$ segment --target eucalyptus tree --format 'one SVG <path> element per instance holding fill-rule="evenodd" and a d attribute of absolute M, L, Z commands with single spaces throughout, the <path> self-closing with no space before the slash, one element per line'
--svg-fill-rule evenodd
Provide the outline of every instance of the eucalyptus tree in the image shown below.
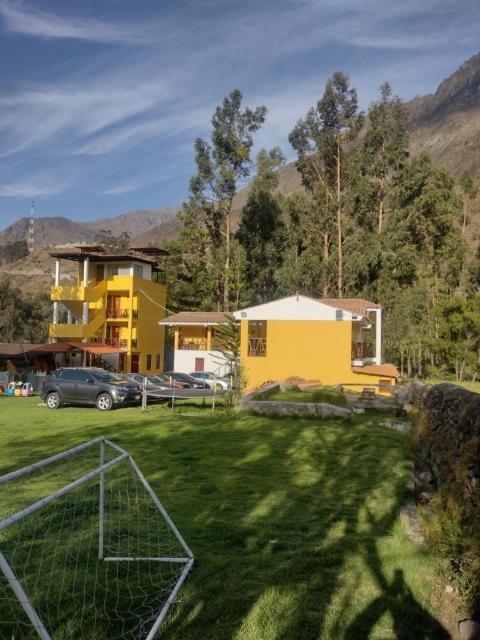
<path fill-rule="evenodd" d="M 389 83 L 384 83 L 380 88 L 380 95 L 379 100 L 370 106 L 367 116 L 367 126 L 360 153 L 361 172 L 373 183 L 373 191 L 370 195 L 375 202 L 377 207 L 377 229 L 380 234 L 383 228 L 386 212 L 386 203 L 392 178 L 402 169 L 408 157 L 408 138 L 407 127 L 409 115 L 406 107 L 398 96 L 393 96 Z"/>
<path fill-rule="evenodd" d="M 245 255 L 245 279 L 251 302 L 267 302 L 276 291 L 275 272 L 282 265 L 285 240 L 281 201 L 279 196 L 274 193 L 279 183 L 279 170 L 285 163 L 285 159 L 280 149 L 276 147 L 270 151 L 263 149 L 258 153 L 256 158 L 257 172 L 249 191 L 247 201 L 242 211 L 239 227 L 236 233 L 236 239 L 243 248 Z"/>
<path fill-rule="evenodd" d="M 362 126 L 363 116 L 358 111 L 358 102 L 356 89 L 350 87 L 348 76 L 337 71 L 326 83 L 324 94 L 315 107 L 311 108 L 306 117 L 298 122 L 290 134 L 289 139 L 298 156 L 297 168 L 300 172 L 304 186 L 315 195 L 317 203 L 323 203 L 323 214 L 319 232 L 324 239 L 325 247 L 329 246 L 332 234 L 336 233 L 337 281 L 337 294 L 340 298 L 343 294 L 343 229 L 345 213 L 344 208 L 348 196 L 349 174 L 349 159 L 352 152 L 352 144 L 358 136 Z"/>
<path fill-rule="evenodd" d="M 465 237 L 466 228 L 470 211 L 471 204 L 479 193 L 479 187 L 475 183 L 472 177 L 468 172 L 464 172 L 460 177 L 459 182 L 463 204 L 463 210 L 462 233 Z"/>
<path fill-rule="evenodd" d="M 190 180 L 189 197 L 180 216 L 185 228 L 189 230 L 188 243 L 197 241 L 192 236 L 200 236 L 199 242 L 207 247 L 202 257 L 204 268 L 208 273 L 217 307 L 226 311 L 230 309 L 232 280 L 232 218 L 233 200 L 242 182 L 246 180 L 252 168 L 251 155 L 254 134 L 264 123 L 267 109 L 263 106 L 252 109 L 242 106 L 243 95 L 239 90 L 233 90 L 216 109 L 211 121 L 212 127 L 211 137 L 209 141 L 199 138 L 194 142 L 196 173 Z"/>

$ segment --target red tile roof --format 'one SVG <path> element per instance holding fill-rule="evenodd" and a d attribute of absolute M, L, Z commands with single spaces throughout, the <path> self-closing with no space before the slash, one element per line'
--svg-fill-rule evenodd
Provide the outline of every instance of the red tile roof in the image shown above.
<path fill-rule="evenodd" d="M 381 309 L 382 306 L 362 298 L 323 298 L 318 301 L 334 308 L 345 310 L 356 315 L 366 317 L 368 314 L 368 310 Z"/>
<path fill-rule="evenodd" d="M 159 324 L 168 326 L 175 325 L 211 325 L 226 324 L 228 320 L 232 317 L 230 314 L 222 312 L 194 311 L 192 312 L 180 312 L 167 317 L 160 321 Z"/>
<path fill-rule="evenodd" d="M 397 378 L 401 376 L 397 368 L 393 364 L 383 363 L 385 364 L 377 365 L 374 364 L 361 367 L 356 367 L 352 368 L 353 372 L 362 374 L 371 375 L 390 377 Z"/>

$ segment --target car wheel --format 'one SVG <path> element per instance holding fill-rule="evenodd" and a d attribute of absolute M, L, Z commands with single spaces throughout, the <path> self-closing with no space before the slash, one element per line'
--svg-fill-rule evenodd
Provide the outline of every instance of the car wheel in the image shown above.
<path fill-rule="evenodd" d="M 58 409 L 60 406 L 60 397 L 58 393 L 56 392 L 52 392 L 47 395 L 46 402 L 48 408 L 51 409 Z"/>
<path fill-rule="evenodd" d="M 101 393 L 97 398 L 96 404 L 97 408 L 101 411 L 109 411 L 111 410 L 113 406 L 113 402 L 111 396 L 107 393 Z"/>

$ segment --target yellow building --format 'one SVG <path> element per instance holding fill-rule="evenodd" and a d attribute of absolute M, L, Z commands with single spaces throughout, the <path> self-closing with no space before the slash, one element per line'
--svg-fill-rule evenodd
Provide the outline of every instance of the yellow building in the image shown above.
<path fill-rule="evenodd" d="M 228 314 L 221 312 L 186 311 L 171 315 L 160 321 L 161 325 L 172 328 L 174 332 L 173 367 L 174 371 L 189 374 L 193 372 L 206 371 L 216 375 L 223 376 L 229 373 L 229 361 L 222 350 L 222 346 L 216 338 L 216 333 L 219 326 L 227 323 Z"/>
<path fill-rule="evenodd" d="M 241 322 L 241 362 L 244 367 L 250 389 L 268 381 L 283 381 L 289 378 L 297 377 L 327 385 L 341 384 L 359 390 L 364 387 L 371 386 L 380 389 L 394 384 L 398 374 L 397 368 L 389 364 L 382 364 L 381 309 L 380 305 L 361 299 L 324 299 L 318 300 L 301 295 L 294 295 L 282 299 L 241 310 L 234 313 L 235 318 Z"/>
<path fill-rule="evenodd" d="M 56 259 L 55 282 L 50 293 L 53 304 L 53 319 L 49 333 L 51 341 L 92 344 L 91 352 L 95 353 L 95 345 L 107 345 L 118 350 L 117 355 L 105 357 L 106 362 L 115 370 L 122 372 L 162 372 L 164 365 L 164 327 L 157 324 L 166 314 L 165 306 L 166 302 L 165 275 L 160 260 L 167 252 L 155 247 L 132 246 L 121 255 L 109 254 L 101 245 L 79 245 L 70 249 L 61 249 L 49 254 Z M 78 262 L 77 283 L 73 286 L 60 285 L 62 259 Z"/>

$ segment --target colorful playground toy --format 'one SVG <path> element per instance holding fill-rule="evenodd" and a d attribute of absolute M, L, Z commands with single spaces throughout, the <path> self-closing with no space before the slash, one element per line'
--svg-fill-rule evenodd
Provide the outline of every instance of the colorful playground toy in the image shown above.
<path fill-rule="evenodd" d="M 15 395 L 15 388 L 16 384 L 15 382 L 11 382 L 8 384 L 7 391 L 7 396 L 12 397 Z"/>
<path fill-rule="evenodd" d="M 15 397 L 21 397 L 22 395 L 22 384 L 21 382 L 17 382 L 15 385 L 14 394 Z"/>
<path fill-rule="evenodd" d="M 27 382 L 22 385 L 21 392 L 22 397 L 29 397 L 33 395 L 33 387 L 31 383 Z"/>

